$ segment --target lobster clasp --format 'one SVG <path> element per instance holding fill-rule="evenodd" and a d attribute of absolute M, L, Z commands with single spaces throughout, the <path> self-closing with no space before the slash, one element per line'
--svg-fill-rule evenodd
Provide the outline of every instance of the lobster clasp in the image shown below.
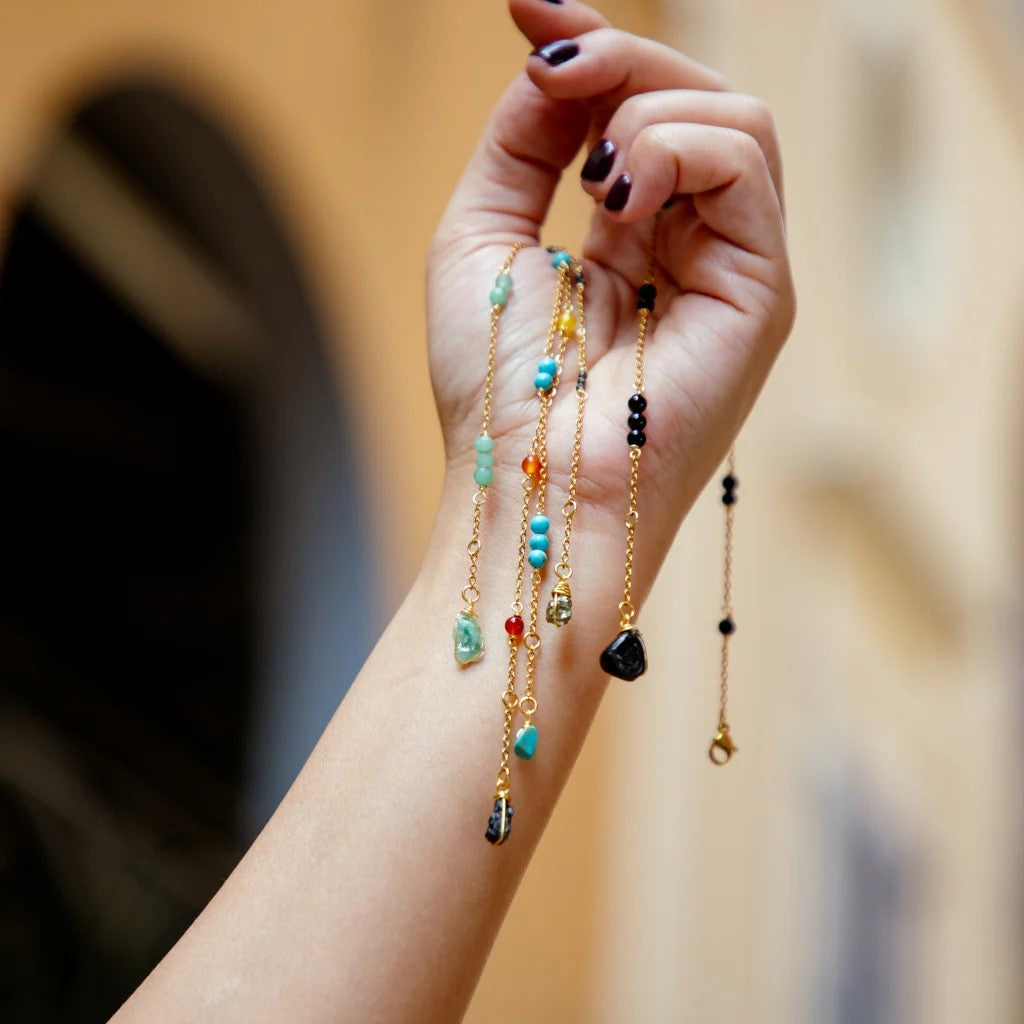
<path fill-rule="evenodd" d="M 728 725 L 724 722 L 719 725 L 709 749 L 709 757 L 713 763 L 720 766 L 728 763 L 737 749 L 731 737 Z"/>

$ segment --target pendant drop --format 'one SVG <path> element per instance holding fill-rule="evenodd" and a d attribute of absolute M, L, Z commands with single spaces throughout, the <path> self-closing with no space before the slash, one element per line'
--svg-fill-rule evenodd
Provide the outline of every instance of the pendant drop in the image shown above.
<path fill-rule="evenodd" d="M 642 637 L 637 629 L 623 629 L 600 655 L 600 665 L 603 671 L 622 680 L 631 681 L 644 673 L 647 668 L 646 652 Z"/>
<path fill-rule="evenodd" d="M 495 801 L 493 810 L 490 816 L 485 837 L 492 845 L 501 845 L 507 838 L 510 832 L 511 820 L 515 810 L 508 802 L 506 796 L 499 796 Z"/>
<path fill-rule="evenodd" d="M 572 616 L 572 597 L 570 588 L 566 580 L 560 580 L 553 588 L 551 597 L 546 607 L 546 618 L 547 622 L 557 627 L 561 627 L 569 622 Z"/>
<path fill-rule="evenodd" d="M 538 735 L 536 727 L 531 724 L 528 724 L 520 729 L 517 735 L 513 750 L 515 755 L 521 759 L 526 760 L 532 759 L 536 751 L 538 739 Z"/>
<path fill-rule="evenodd" d="M 459 665 L 465 666 L 480 660 L 484 652 L 484 645 L 482 633 L 475 614 L 469 611 L 463 611 L 457 617 L 454 624 L 452 633 L 455 659 Z"/>

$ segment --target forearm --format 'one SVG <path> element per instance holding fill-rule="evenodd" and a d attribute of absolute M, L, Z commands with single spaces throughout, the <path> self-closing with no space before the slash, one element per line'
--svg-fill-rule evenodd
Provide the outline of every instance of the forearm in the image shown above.
<path fill-rule="evenodd" d="M 484 838 L 500 756 L 508 652 L 502 627 L 512 597 L 517 529 L 514 493 L 492 495 L 484 525 L 480 615 L 489 646 L 483 662 L 460 670 L 453 661 L 450 633 L 465 575 L 470 505 L 465 486 L 448 487 L 424 569 L 327 729 L 286 799 L 220 893 L 116 1019 L 125 1020 L 450 1021 L 460 1018 L 514 893 L 582 744 L 606 685 L 596 657 L 615 624 L 617 558 L 603 569 L 585 555 L 594 535 L 582 528 L 577 540 L 581 570 L 573 580 L 577 611 L 571 624 L 557 632 L 545 623 L 536 681 L 541 745 L 533 761 L 513 763 L 514 828 L 507 843 L 493 848 Z M 606 530 L 609 516 L 595 509 Z"/>

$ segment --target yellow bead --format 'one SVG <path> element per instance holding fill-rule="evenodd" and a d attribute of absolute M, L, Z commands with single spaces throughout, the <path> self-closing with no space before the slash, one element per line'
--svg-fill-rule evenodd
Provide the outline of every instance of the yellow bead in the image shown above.
<path fill-rule="evenodd" d="M 576 325 L 576 317 L 570 312 L 567 311 L 562 313 L 559 319 L 558 324 L 559 329 L 565 338 L 571 336 L 575 329 Z"/>

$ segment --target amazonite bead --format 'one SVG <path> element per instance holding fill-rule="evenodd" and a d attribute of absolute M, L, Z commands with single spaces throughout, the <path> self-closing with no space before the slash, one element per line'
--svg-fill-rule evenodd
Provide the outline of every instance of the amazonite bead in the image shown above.
<path fill-rule="evenodd" d="M 549 538 L 543 534 L 534 534 L 530 537 L 529 544 L 530 550 L 540 550 L 546 552 L 549 548 Z"/>
<path fill-rule="evenodd" d="M 545 372 L 538 372 L 534 380 L 534 387 L 540 390 L 545 391 L 550 390 L 553 385 L 553 376 Z"/>
<path fill-rule="evenodd" d="M 541 569 L 546 565 L 548 557 L 546 552 L 541 550 L 530 550 L 528 557 L 529 564 L 535 569 Z"/>
<path fill-rule="evenodd" d="M 548 519 L 545 515 L 538 514 L 531 518 L 529 526 L 532 532 L 536 534 L 546 534 L 550 528 L 550 524 Z"/>
<path fill-rule="evenodd" d="M 485 487 L 490 485 L 493 480 L 493 472 L 491 468 L 481 466 L 476 469 L 474 475 L 475 482 L 480 486 Z"/>
<path fill-rule="evenodd" d="M 558 362 L 553 358 L 549 356 L 542 359 L 538 366 L 538 372 L 552 375 L 556 374 L 558 369 Z"/>
<path fill-rule="evenodd" d="M 452 636 L 454 644 L 454 655 L 457 662 L 461 665 L 465 665 L 475 662 L 483 656 L 484 648 L 482 632 L 475 616 L 464 612 L 457 616 L 453 627 Z"/>
<path fill-rule="evenodd" d="M 487 453 L 478 453 L 476 457 L 476 464 L 478 468 L 486 468 L 491 469 L 494 465 L 494 458 L 493 454 Z"/>
<path fill-rule="evenodd" d="M 507 292 L 511 290 L 513 285 L 513 279 L 511 275 L 507 273 L 502 273 L 495 278 L 495 287 L 503 290 Z"/>
<path fill-rule="evenodd" d="M 493 450 L 494 442 L 490 435 L 482 434 L 475 439 L 475 448 L 477 452 L 484 453 L 488 453 Z"/>
<path fill-rule="evenodd" d="M 490 291 L 489 299 L 491 306 L 496 306 L 503 307 L 507 304 L 508 298 L 508 292 L 504 289 L 496 287 Z"/>

